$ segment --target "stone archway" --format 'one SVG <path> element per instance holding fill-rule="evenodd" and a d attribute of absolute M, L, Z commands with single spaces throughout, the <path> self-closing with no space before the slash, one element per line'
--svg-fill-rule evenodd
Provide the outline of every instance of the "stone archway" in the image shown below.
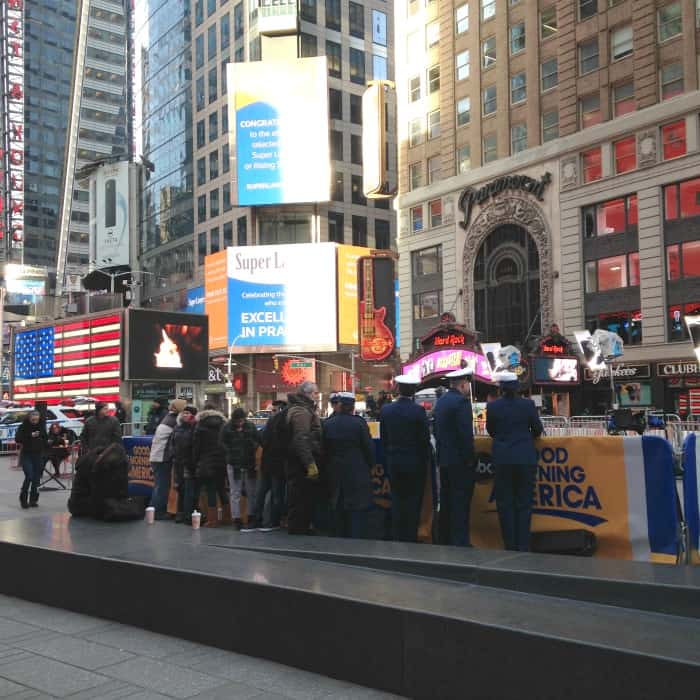
<path fill-rule="evenodd" d="M 475 329 L 474 296 L 474 265 L 479 248 L 489 234 L 502 224 L 512 224 L 522 227 L 535 241 L 539 257 L 540 293 L 540 303 L 542 310 L 541 325 L 543 329 L 549 327 L 553 320 L 551 233 L 540 208 L 528 198 L 510 194 L 498 198 L 482 208 L 478 216 L 468 228 L 463 255 L 463 297 L 465 326 Z"/>

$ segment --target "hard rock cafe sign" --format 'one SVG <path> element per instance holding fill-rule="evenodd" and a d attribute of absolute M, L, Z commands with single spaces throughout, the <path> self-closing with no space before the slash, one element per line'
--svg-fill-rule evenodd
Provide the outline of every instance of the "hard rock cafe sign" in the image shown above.
<path fill-rule="evenodd" d="M 463 219 L 459 224 L 465 231 L 468 227 L 474 204 L 481 205 L 488 200 L 508 190 L 522 191 L 533 195 L 542 202 L 545 189 L 551 182 L 551 173 L 546 172 L 539 180 L 523 175 L 506 176 L 496 179 L 480 188 L 466 187 L 459 197 L 458 207 L 463 214 Z"/>

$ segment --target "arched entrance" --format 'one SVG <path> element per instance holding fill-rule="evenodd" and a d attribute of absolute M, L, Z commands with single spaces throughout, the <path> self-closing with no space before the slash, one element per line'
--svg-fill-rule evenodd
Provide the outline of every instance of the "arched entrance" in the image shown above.
<path fill-rule="evenodd" d="M 474 263 L 474 289 L 475 327 L 486 341 L 499 341 L 504 344 L 522 345 L 526 339 L 532 325 L 532 334 L 539 335 L 541 330 L 539 281 L 539 256 L 535 242 L 521 226 L 505 224 L 494 229 L 481 244 Z"/>
<path fill-rule="evenodd" d="M 465 323 L 467 327 L 481 331 L 485 340 L 522 343 L 533 319 L 541 311 L 532 333 L 537 334 L 550 325 L 553 319 L 551 238 L 547 224 L 540 208 L 529 198 L 511 194 L 501 195 L 482 208 L 468 230 L 463 255 L 463 294 Z"/>

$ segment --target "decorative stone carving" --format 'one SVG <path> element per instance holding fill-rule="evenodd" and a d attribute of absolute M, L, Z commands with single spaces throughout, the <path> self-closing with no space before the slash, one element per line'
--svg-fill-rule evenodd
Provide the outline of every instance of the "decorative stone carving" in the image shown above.
<path fill-rule="evenodd" d="M 562 159 L 560 167 L 560 187 L 562 190 L 571 188 L 577 186 L 579 182 L 578 170 L 579 170 L 578 156 L 572 156 L 567 158 Z"/>
<path fill-rule="evenodd" d="M 474 264 L 480 247 L 488 235 L 501 225 L 510 224 L 522 227 L 535 241 L 539 257 L 539 264 L 541 319 L 542 328 L 548 328 L 553 320 L 552 275 L 551 233 L 540 208 L 530 199 L 514 195 L 500 196 L 482 209 L 468 231 L 463 253 L 463 298 L 465 325 L 469 328 L 475 328 L 474 297 Z"/>
<path fill-rule="evenodd" d="M 648 167 L 656 164 L 657 160 L 657 135 L 655 130 L 650 129 L 637 133 L 637 147 L 639 167 Z"/>

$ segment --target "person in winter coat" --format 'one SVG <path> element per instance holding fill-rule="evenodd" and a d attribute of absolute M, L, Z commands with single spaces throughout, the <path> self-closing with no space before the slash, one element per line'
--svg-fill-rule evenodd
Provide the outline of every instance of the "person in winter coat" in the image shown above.
<path fill-rule="evenodd" d="M 237 407 L 232 413 L 230 421 L 223 426 L 220 436 L 220 441 L 226 452 L 226 463 L 231 496 L 231 509 L 234 526 L 237 530 L 242 530 L 240 503 L 244 481 L 247 496 L 249 516 L 245 531 L 255 530 L 257 526 L 253 512 L 255 501 L 256 485 L 256 452 L 261 443 L 260 435 L 257 428 L 251 421 L 247 420 L 245 410 Z"/>
<path fill-rule="evenodd" d="M 86 421 L 80 437 L 82 451 L 84 453 L 99 447 L 105 447 L 111 444 L 117 444 L 121 445 L 121 429 L 117 419 L 109 415 L 108 405 L 103 402 L 97 402 L 95 406 L 95 414 Z"/>
<path fill-rule="evenodd" d="M 331 508 L 334 516 L 335 534 L 341 537 L 361 538 L 366 537 L 367 527 L 367 517 L 372 495 L 371 472 L 374 465 L 374 452 L 368 427 L 364 418 L 354 415 L 355 399 L 353 394 L 344 392 L 338 395 L 339 411 L 327 419 L 323 426 L 323 454 L 330 481 L 331 499 Z"/>
<path fill-rule="evenodd" d="M 186 405 L 180 414 L 178 422 L 172 433 L 171 442 L 171 450 L 173 457 L 173 467 L 178 495 L 178 511 L 176 517 L 176 522 L 183 522 L 191 524 L 191 515 L 198 501 L 199 490 L 195 474 L 195 466 L 193 460 L 193 439 L 197 410 L 194 406 Z"/>
<path fill-rule="evenodd" d="M 154 399 L 147 415 L 147 422 L 144 428 L 144 433 L 147 435 L 153 435 L 162 420 L 168 412 L 168 398 L 157 398 Z"/>
<path fill-rule="evenodd" d="M 314 382 L 306 381 L 299 386 L 297 393 L 288 395 L 287 424 L 289 443 L 287 467 L 288 489 L 288 534 L 311 534 L 311 524 L 314 502 L 314 483 L 319 477 L 318 463 L 321 455 L 322 427 L 316 408 L 316 403 L 319 397 L 318 387 Z"/>
<path fill-rule="evenodd" d="M 169 448 L 169 439 L 177 423 L 178 415 L 187 403 L 183 400 L 177 399 L 170 403 L 168 411 L 154 432 L 150 453 L 150 463 L 154 478 L 154 487 L 151 499 L 151 504 L 155 509 L 155 520 L 161 520 L 167 518 L 167 507 L 171 482 L 172 458 Z"/>
<path fill-rule="evenodd" d="M 69 455 L 69 448 L 75 440 L 75 432 L 63 427 L 58 423 L 53 423 L 49 428 L 47 440 L 48 452 L 48 456 L 54 469 L 56 477 L 60 477 L 60 465 Z"/>
<path fill-rule="evenodd" d="M 193 436 L 193 461 L 196 466 L 195 474 L 200 487 L 206 489 L 208 501 L 207 521 L 205 527 L 218 527 L 217 510 L 217 493 L 221 501 L 225 514 L 228 506 L 228 499 L 225 488 L 226 468 L 226 452 L 220 441 L 220 433 L 226 421 L 225 416 L 218 411 L 211 408 L 206 408 L 197 414 L 197 421 Z M 226 515 L 222 523 L 230 522 Z"/>
<path fill-rule="evenodd" d="M 121 426 L 127 423 L 127 412 L 123 405 L 121 401 L 115 401 L 115 411 L 114 416 L 117 420 Z"/>
<path fill-rule="evenodd" d="M 38 506 L 39 494 L 38 490 L 46 459 L 47 437 L 45 425 L 42 423 L 39 411 L 31 410 L 16 431 L 15 441 L 20 447 L 19 460 L 24 473 L 24 477 L 19 498 L 22 509 Z"/>

